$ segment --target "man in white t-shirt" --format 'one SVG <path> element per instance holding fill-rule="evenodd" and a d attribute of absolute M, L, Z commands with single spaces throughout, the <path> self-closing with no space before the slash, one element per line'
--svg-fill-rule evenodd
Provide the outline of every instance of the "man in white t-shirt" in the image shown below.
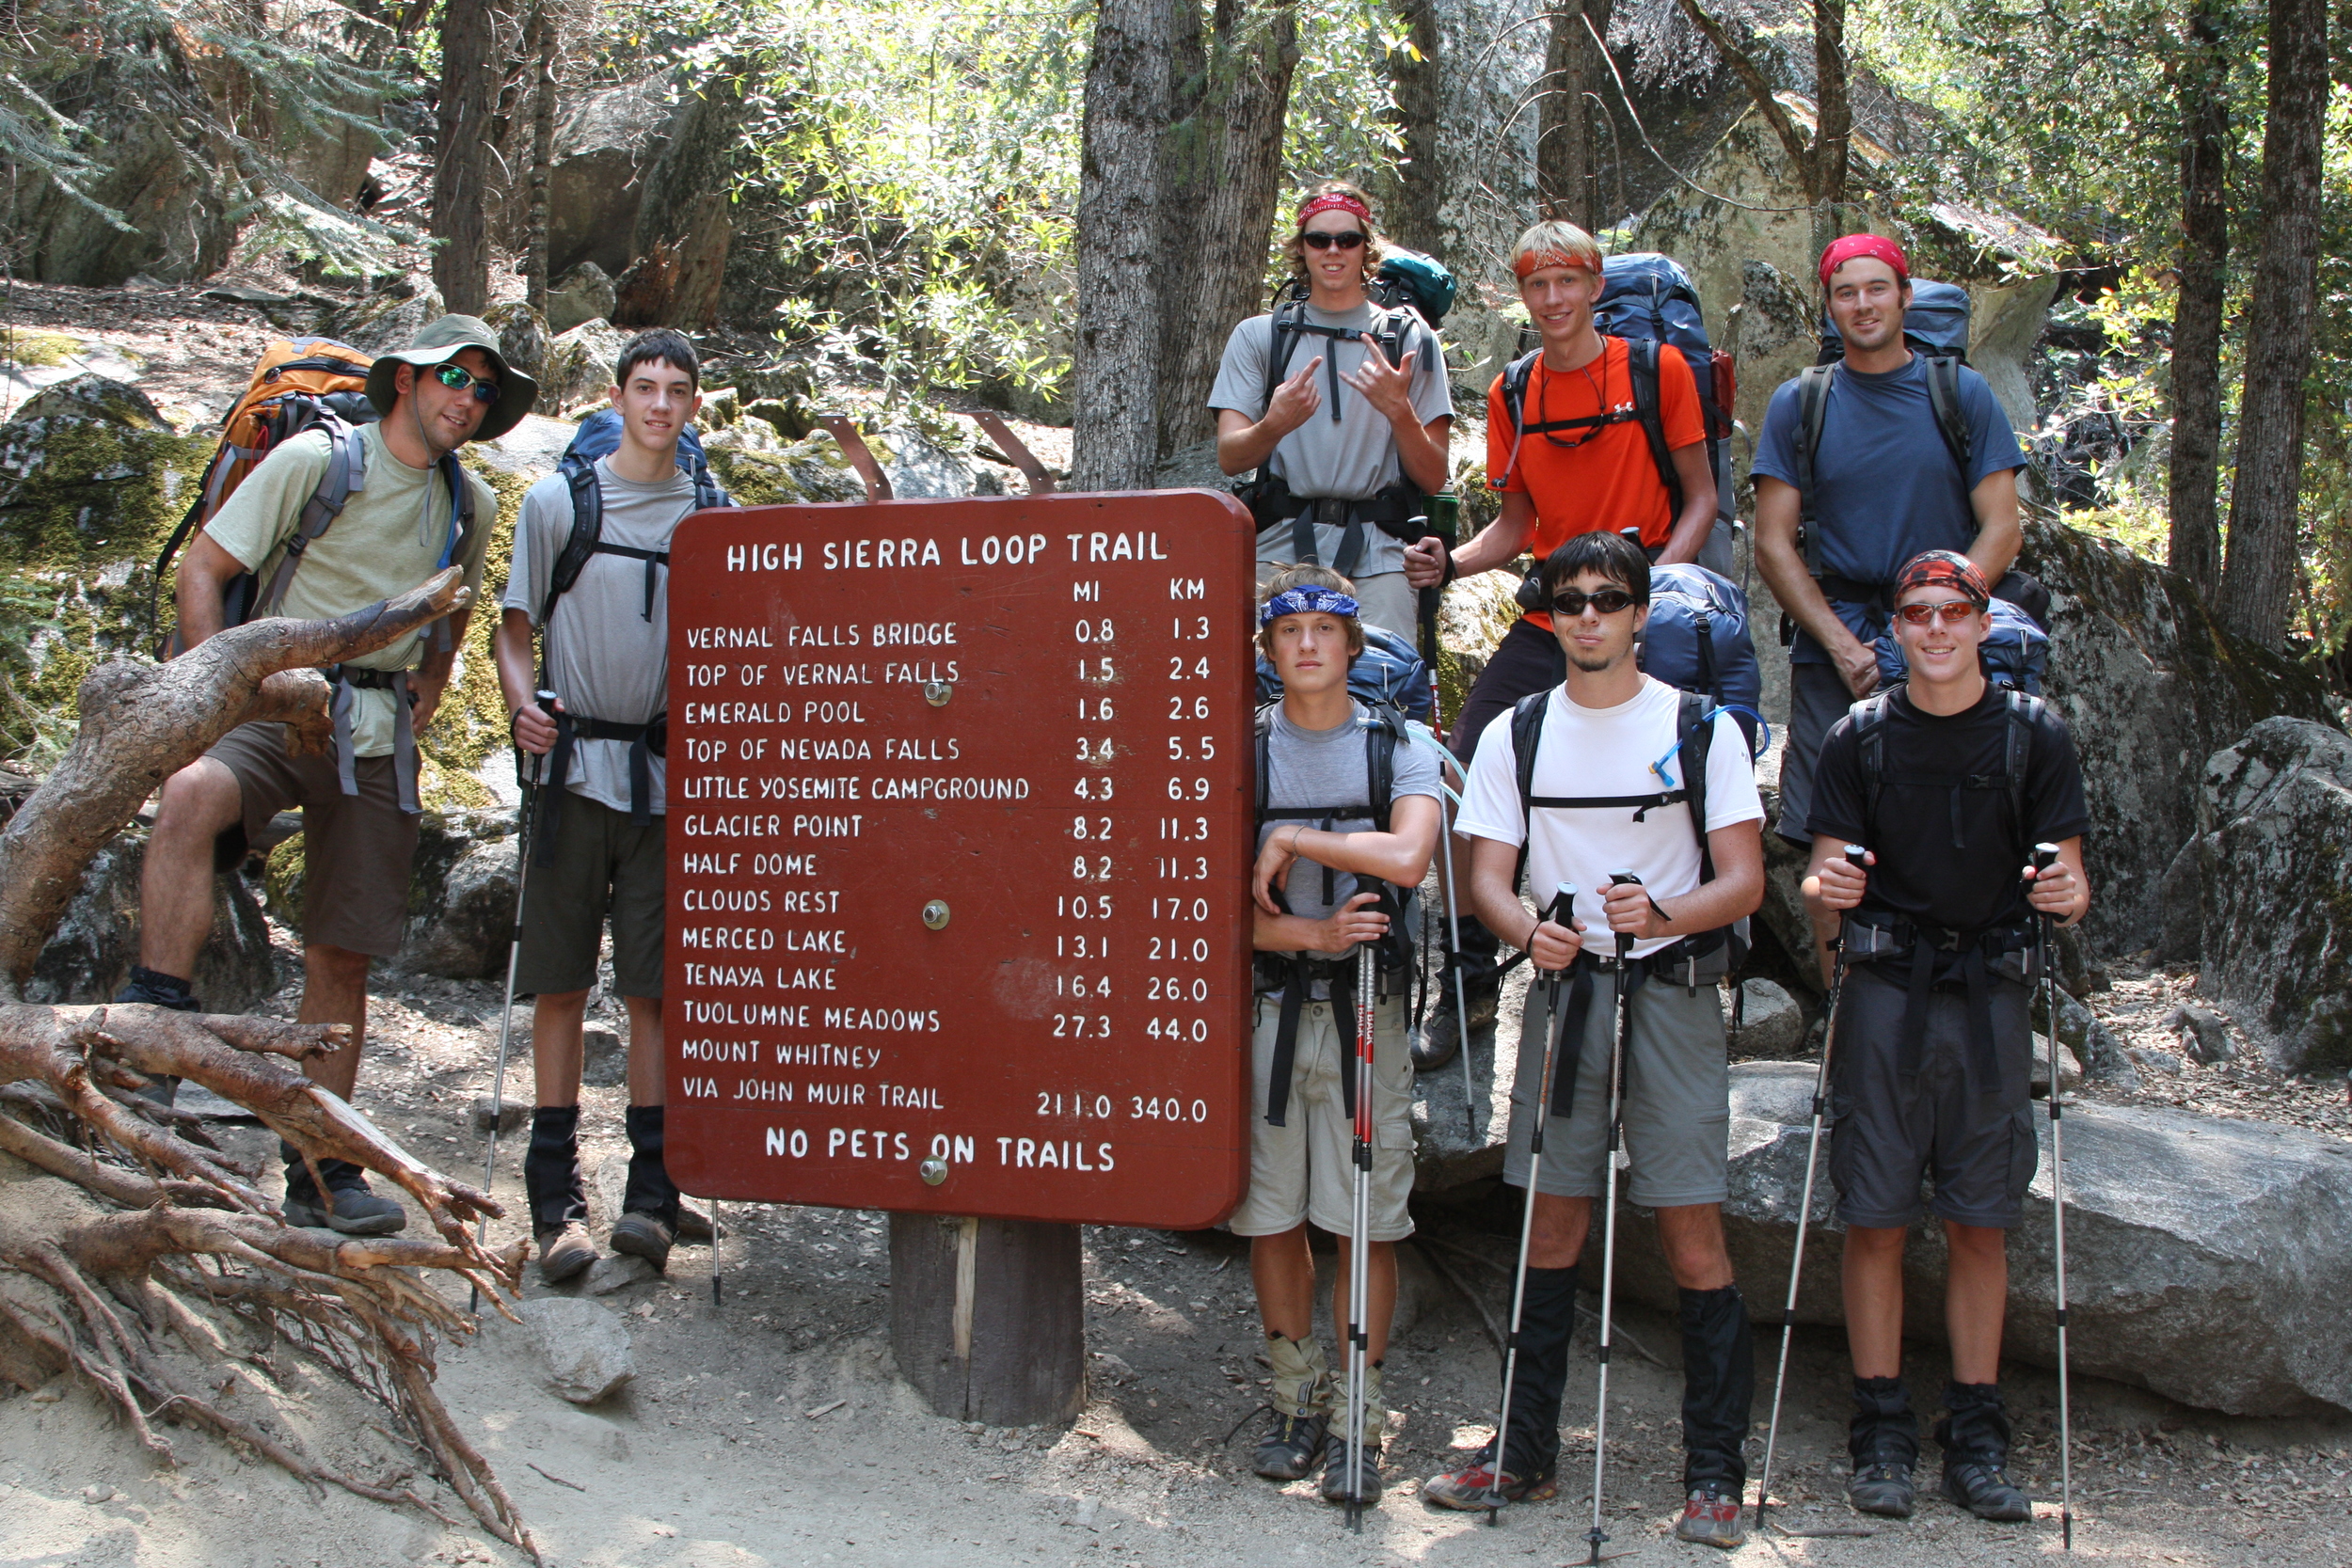
<path fill-rule="evenodd" d="M 1458 1472 L 1431 1479 L 1423 1493 L 1433 1503 L 1486 1508 L 1491 1486 L 1515 1502 L 1556 1496 L 1558 1422 L 1581 1253 L 1606 1178 L 1608 1077 L 1622 985 L 1631 1015 L 1622 1108 L 1630 1202 L 1656 1211 L 1661 1245 L 1679 1289 L 1685 1370 L 1686 1508 L 1677 1537 L 1725 1547 L 1739 1545 L 1744 1442 L 1754 1382 L 1751 1331 L 1722 1238 L 1728 1106 L 1725 1039 L 1715 982 L 1730 968 L 1730 927 L 1759 906 L 1764 889 L 1760 805 L 1740 731 L 1729 718 L 1641 673 L 1634 654 L 1648 613 L 1649 562 L 1639 546 L 1612 531 L 1576 534 L 1549 556 L 1542 573 L 1566 669 L 1563 686 L 1530 697 L 1480 738 L 1459 827 L 1472 841 L 1471 900 L 1493 931 L 1528 950 L 1538 972 L 1565 971 L 1559 1001 L 1566 1013 L 1537 1185 L 1508 1431 Z M 1514 1092 L 1504 1180 L 1525 1186 L 1553 990 L 1540 979 L 1530 990 Z M 1569 926 L 1542 921 L 1523 906 L 1516 884 L 1523 843 L 1529 885 L 1546 895 L 1564 882 L 1578 889 Z M 1523 782 L 1518 752 L 1531 742 L 1534 767 Z M 1629 961 L 1620 967 L 1615 937 L 1631 937 Z M 1640 882 L 1611 886 L 1617 870 L 1636 872 Z"/>

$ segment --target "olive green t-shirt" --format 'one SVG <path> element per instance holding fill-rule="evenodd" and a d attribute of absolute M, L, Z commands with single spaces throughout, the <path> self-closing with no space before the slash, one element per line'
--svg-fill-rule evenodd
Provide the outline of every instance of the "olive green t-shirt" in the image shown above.
<path fill-rule="evenodd" d="M 304 619 L 340 616 L 413 590 L 449 563 L 463 566 L 466 585 L 480 595 L 486 545 L 499 512 L 496 495 L 479 475 L 466 474 L 473 493 L 474 525 L 463 556 L 444 562 L 454 543 L 450 490 L 437 470 L 412 468 L 389 452 L 377 425 L 361 426 L 364 464 L 342 513 L 307 550 L 292 578 L 278 615 Z M 266 586 L 281 551 L 328 466 L 330 450 L 326 434 L 313 430 L 284 443 L 249 474 L 203 531 Z M 352 709 L 353 752 L 363 758 L 391 754 L 395 736 L 394 692 L 385 689 L 358 689 Z M 389 671 L 412 669 L 421 661 L 421 629 L 348 663 L 359 668 Z"/>

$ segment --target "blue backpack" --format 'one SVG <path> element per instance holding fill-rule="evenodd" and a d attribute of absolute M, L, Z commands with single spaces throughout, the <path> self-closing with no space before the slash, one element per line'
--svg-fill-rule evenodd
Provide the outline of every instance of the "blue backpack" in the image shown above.
<path fill-rule="evenodd" d="M 1979 648 L 1980 666 L 1990 683 L 2035 696 L 2041 696 L 2046 673 L 2049 639 L 2045 631 L 2022 607 L 1997 596 L 1990 601 L 1991 630 Z M 1888 687 L 1907 679 L 1907 663 L 1891 627 L 1872 644 L 1877 657 L 1881 687 Z"/>
<path fill-rule="evenodd" d="M 1350 695 L 1368 706 L 1395 708 L 1406 718 L 1427 722 L 1432 713 L 1432 696 L 1427 667 L 1411 642 L 1388 628 L 1365 624 L 1363 651 L 1352 661 L 1347 683 Z M 1258 700 L 1261 705 L 1280 700 L 1282 682 L 1271 663 L 1261 656 L 1256 664 Z"/>
<path fill-rule="evenodd" d="M 1742 589 L 1725 578 L 1692 562 L 1652 567 L 1649 615 L 1639 653 L 1643 671 L 1663 683 L 1708 697 L 1715 706 L 1731 710 L 1754 752 L 1760 721 L 1760 671 L 1749 630 L 1749 606 Z"/>

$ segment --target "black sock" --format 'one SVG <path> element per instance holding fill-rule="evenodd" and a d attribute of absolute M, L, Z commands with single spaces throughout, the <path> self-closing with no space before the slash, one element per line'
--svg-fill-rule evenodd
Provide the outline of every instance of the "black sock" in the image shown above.
<path fill-rule="evenodd" d="M 128 978 L 114 1000 L 119 1003 L 144 1003 L 186 1012 L 201 1012 L 201 1006 L 194 992 L 191 980 L 133 964 Z"/>
<path fill-rule="evenodd" d="M 1556 1466 L 1559 1449 L 1558 1426 L 1576 1311 L 1579 1269 L 1575 1265 L 1555 1269 L 1530 1268 L 1527 1272 L 1510 1402 L 1509 1429 L 1502 1465 L 1505 1471 L 1523 1480 L 1551 1471 Z"/>
<path fill-rule="evenodd" d="M 1742 1298 L 1736 1284 L 1710 1291 L 1680 1290 L 1679 1315 L 1685 1363 L 1683 1412 L 1686 1489 L 1711 1482 L 1733 1496 L 1740 1495 L 1746 1476 L 1743 1450 L 1751 1416 L 1755 1384 L 1753 1333 Z"/>
<path fill-rule="evenodd" d="M 579 1106 L 534 1107 L 524 1166 L 527 1200 L 533 1227 L 538 1230 L 559 1228 L 568 1223 L 587 1221 L 588 1213 L 577 1147 Z"/>
<path fill-rule="evenodd" d="M 663 1157 L 665 1106 L 629 1106 L 626 1111 L 626 1124 L 631 1153 L 623 1204 L 624 1212 L 650 1212 L 674 1229 L 677 1224 L 680 1194 L 668 1176 Z"/>
<path fill-rule="evenodd" d="M 1855 1378 L 1851 1381 L 1855 1413 L 1850 1423 L 1850 1452 L 1856 1474 L 1877 1464 L 1898 1464 L 1907 1467 L 1916 1465 L 1919 1426 L 1901 1378 Z"/>

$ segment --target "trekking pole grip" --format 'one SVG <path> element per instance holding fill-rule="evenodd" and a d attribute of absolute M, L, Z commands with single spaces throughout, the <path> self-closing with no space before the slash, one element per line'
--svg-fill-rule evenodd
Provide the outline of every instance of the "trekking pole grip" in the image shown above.
<path fill-rule="evenodd" d="M 1578 891 L 1573 884 L 1564 881 L 1557 884 L 1554 896 L 1540 918 L 1539 924 L 1555 924 L 1572 929 L 1573 902 Z M 1555 978 L 1564 971 L 1546 971 Z M 1531 932 L 1530 945 L 1532 949 L 1533 936 Z"/>
<path fill-rule="evenodd" d="M 1629 869 L 1619 869 L 1609 874 L 1612 886 L 1630 885 L 1643 886 L 1643 879 L 1639 874 Z M 1630 932 L 1616 932 L 1616 940 L 1618 954 L 1621 959 L 1629 954 L 1635 939 Z"/>

